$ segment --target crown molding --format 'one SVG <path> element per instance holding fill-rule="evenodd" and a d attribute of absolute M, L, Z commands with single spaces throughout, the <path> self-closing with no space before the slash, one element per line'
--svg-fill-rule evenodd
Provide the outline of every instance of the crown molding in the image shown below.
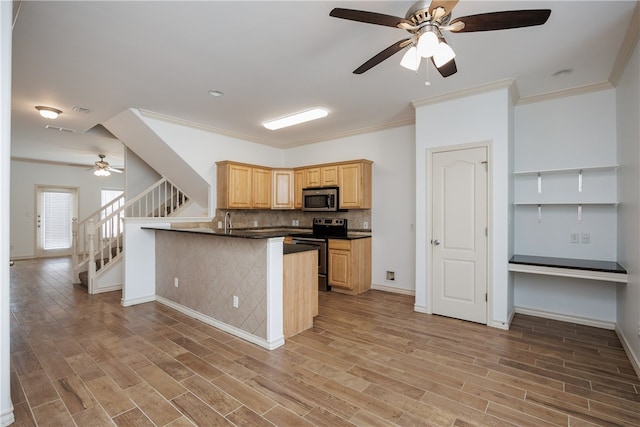
<path fill-rule="evenodd" d="M 613 86 L 617 86 L 622 75 L 631 57 L 640 37 L 640 1 L 638 1 L 632 17 L 624 39 L 613 67 L 608 80 Z"/>
<path fill-rule="evenodd" d="M 577 95 L 585 94 L 602 90 L 612 89 L 613 85 L 609 81 L 580 86 L 556 91 L 540 94 L 522 98 L 517 102 L 517 105 L 521 105 L 556 99 Z"/>
<path fill-rule="evenodd" d="M 514 79 L 505 79 L 494 82 L 445 94 L 433 97 L 420 99 L 411 101 L 412 105 L 416 108 L 424 106 L 467 97 L 474 95 L 486 93 L 501 89 L 509 89 L 511 98 L 512 97 L 517 94 L 517 88 L 515 88 L 515 93 L 512 87 L 516 84 Z"/>

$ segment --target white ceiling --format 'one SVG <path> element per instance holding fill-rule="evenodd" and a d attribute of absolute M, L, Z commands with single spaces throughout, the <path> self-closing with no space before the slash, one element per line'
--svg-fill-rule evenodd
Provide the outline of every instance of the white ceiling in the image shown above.
<path fill-rule="evenodd" d="M 403 17 L 413 1 L 104 1 L 21 1 L 13 33 L 12 157 L 92 165 L 99 153 L 105 153 L 113 166 L 122 166 L 123 149 L 117 140 L 84 133 L 125 109 L 138 108 L 204 125 L 255 142 L 286 147 L 332 138 L 354 132 L 413 122 L 412 102 L 513 77 L 522 98 L 575 87 L 608 81 L 637 2 L 630 1 L 460 1 L 452 13 L 453 18 L 479 13 L 504 10 L 548 8 L 553 12 L 544 26 L 480 33 L 444 34 L 456 54 L 458 73 L 444 80 L 430 64 L 416 74 L 399 66 L 402 52 L 359 76 L 351 72 L 379 51 L 407 36 L 404 30 L 332 18 L 328 13 L 335 7 L 359 9 Z M 277 131 L 265 130 L 261 122 L 313 107 L 323 107 L 331 111 L 327 118 Z M 56 121 L 50 121 L 37 116 L 35 105 L 53 106 L 64 112 Z M 46 124 L 75 129 L 75 134 L 45 129 Z M 563 78 L 552 77 L 553 72 L 568 68 L 576 70 Z M 223 91 L 225 96 L 216 98 L 208 94 L 209 89 Z M 88 113 L 71 111 L 74 105 L 89 109 Z"/>

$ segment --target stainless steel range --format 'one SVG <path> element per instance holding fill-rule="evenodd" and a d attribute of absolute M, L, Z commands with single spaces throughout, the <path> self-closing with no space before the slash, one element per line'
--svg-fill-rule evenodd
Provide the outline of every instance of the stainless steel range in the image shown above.
<path fill-rule="evenodd" d="M 331 287 L 329 286 L 327 276 L 329 267 L 328 262 L 328 252 L 327 247 L 329 238 L 343 238 L 347 236 L 347 219 L 341 218 L 314 218 L 312 233 L 292 234 L 292 243 L 297 244 L 304 244 L 317 246 L 319 251 L 318 262 L 318 289 L 322 291 L 330 291 Z"/>

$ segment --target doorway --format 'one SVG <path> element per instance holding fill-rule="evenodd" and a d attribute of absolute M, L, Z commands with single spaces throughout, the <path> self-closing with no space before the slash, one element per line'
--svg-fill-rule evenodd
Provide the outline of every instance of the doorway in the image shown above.
<path fill-rule="evenodd" d="M 73 249 L 72 222 L 73 218 L 78 216 L 78 187 L 58 187 L 36 186 L 36 257 L 64 256 L 72 254 Z"/>
<path fill-rule="evenodd" d="M 450 148 L 431 152 L 431 261 L 431 277 L 432 313 L 485 324 L 487 324 L 488 289 L 488 145 L 455 149 Z"/>

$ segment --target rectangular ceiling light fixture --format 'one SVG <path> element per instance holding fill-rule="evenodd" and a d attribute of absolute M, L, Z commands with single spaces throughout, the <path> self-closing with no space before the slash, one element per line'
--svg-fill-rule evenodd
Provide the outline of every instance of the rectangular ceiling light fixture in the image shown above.
<path fill-rule="evenodd" d="M 315 108 L 301 112 L 277 119 L 265 122 L 263 124 L 264 127 L 270 130 L 275 130 L 294 125 L 325 117 L 329 114 L 327 111 L 319 108 Z"/>

